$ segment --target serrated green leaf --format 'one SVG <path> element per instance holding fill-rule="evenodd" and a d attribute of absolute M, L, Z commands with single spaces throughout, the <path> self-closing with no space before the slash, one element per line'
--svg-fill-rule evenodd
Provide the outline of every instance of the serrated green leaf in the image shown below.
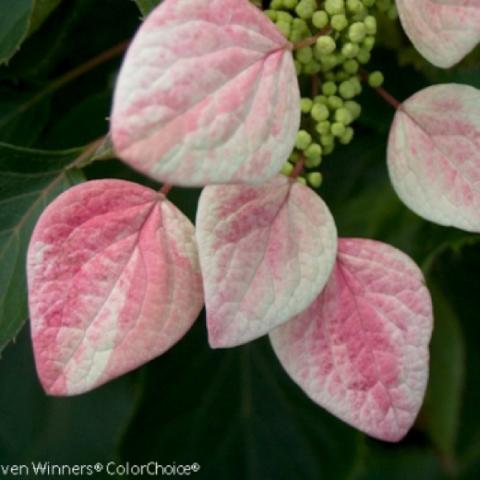
<path fill-rule="evenodd" d="M 65 169 L 79 156 L 79 151 L 51 152 L 32 150 L 15 147 L 5 144 L 0 144 L 0 263 L 2 267 L 0 271 L 0 352 L 19 331 L 27 318 L 25 259 L 29 240 L 36 221 L 47 204 L 60 193 L 72 185 L 84 180 L 83 173 L 74 169 Z"/>
<path fill-rule="evenodd" d="M 134 0 L 142 14 L 144 16 L 148 15 L 162 0 Z"/>
<path fill-rule="evenodd" d="M 53 10 L 59 5 L 62 0 L 0 0 L 0 64 L 8 62 L 20 47 L 23 41 L 38 28 Z"/>
<path fill-rule="evenodd" d="M 122 452 L 124 459 L 136 463 L 155 458 L 161 463 L 190 464 L 197 461 L 202 467 L 194 478 L 203 479 L 223 478 L 248 480 L 253 479 L 299 480 L 346 479 L 355 467 L 361 448 L 361 435 L 332 416 L 307 398 L 281 368 L 265 338 L 245 346 L 229 350 L 215 351 L 209 348 L 202 323 L 197 324 L 193 331 L 168 353 L 151 364 L 144 371 L 144 392 L 142 401 L 123 442 Z"/>

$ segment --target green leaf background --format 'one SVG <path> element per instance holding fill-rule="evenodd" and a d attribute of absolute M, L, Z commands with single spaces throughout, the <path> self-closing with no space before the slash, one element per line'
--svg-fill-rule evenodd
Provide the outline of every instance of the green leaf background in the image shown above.
<path fill-rule="evenodd" d="M 341 235 L 373 238 L 391 243 L 412 256 L 423 269 L 433 296 L 436 321 L 431 347 L 431 375 L 425 403 L 415 427 L 400 444 L 390 445 L 367 438 L 312 403 L 285 375 L 265 338 L 243 347 L 224 351 L 211 351 L 207 345 L 204 315 L 178 345 L 151 363 L 90 393 L 72 399 L 45 397 L 36 378 L 28 327 L 24 261 L 30 234 L 40 212 L 55 196 L 75 182 L 96 178 L 123 178 L 154 187 L 159 186 L 114 159 L 98 161 L 80 170 L 71 168 L 85 146 L 107 133 L 113 87 L 122 56 L 116 56 L 57 88 L 59 78 L 103 52 L 132 37 L 142 18 L 159 2 L 155 0 L 27 0 L 0 0 L 0 60 L 9 64 L 0 67 L 0 209 L 0 349 L 4 349 L 0 363 L 0 465 L 42 460 L 71 463 L 120 462 L 200 463 L 201 469 L 195 478 L 216 479 L 274 479 L 423 480 L 480 478 L 480 323 L 478 319 L 480 296 L 480 244 L 477 235 L 432 225 L 407 210 L 397 198 L 389 182 L 385 164 L 386 139 L 393 111 L 368 89 L 363 93 L 364 113 L 356 129 L 356 141 L 324 159 L 324 184 L 319 191 L 333 212 Z M 450 72 L 439 72 L 387 46 L 408 45 L 397 24 L 384 47 L 376 50 L 371 69 L 379 68 L 386 74 L 386 88 L 401 100 L 428 84 L 445 81 L 464 82 L 480 87 L 480 63 L 469 60 Z M 173 189 L 169 198 L 193 220 L 199 193 L 198 189 Z"/>

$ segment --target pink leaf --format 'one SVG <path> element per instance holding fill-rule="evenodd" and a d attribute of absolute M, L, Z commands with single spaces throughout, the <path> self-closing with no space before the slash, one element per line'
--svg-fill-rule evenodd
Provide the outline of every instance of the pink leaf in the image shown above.
<path fill-rule="evenodd" d="M 446 84 L 427 88 L 419 92 L 406 101 L 397 112 L 391 129 L 388 150 L 388 165 L 393 186 L 404 203 L 419 215 L 438 224 L 457 227 L 469 231 L 480 232 L 480 91 L 472 87 L 454 84 Z"/>
<path fill-rule="evenodd" d="M 204 189 L 200 199 L 197 217 L 197 239 L 205 291 L 209 340 L 211 347 L 231 347 L 250 341 L 263 335 L 305 309 L 319 293 L 328 279 L 335 260 L 336 250 L 336 229 L 330 213 L 320 197 L 304 185 L 282 176 L 277 176 L 269 182 L 257 187 L 241 186 L 211 186 Z"/>
<path fill-rule="evenodd" d="M 70 395 L 82 393 L 135 368 L 166 351 L 186 333 L 200 312 L 203 302 L 202 288 L 194 237 L 194 227 L 182 213 L 161 195 L 140 185 L 118 180 L 103 180 L 84 183 L 69 190 L 56 199 L 44 212 L 35 228 L 28 251 L 28 281 L 32 336 L 37 369 L 44 389 L 51 395 Z"/>
<path fill-rule="evenodd" d="M 477 45 L 480 40 L 480 2 L 476 0 L 396 0 L 397 6 L 401 22 L 408 36 L 416 48 L 428 61 L 439 67 L 448 68 L 457 63 Z"/>
<path fill-rule="evenodd" d="M 247 0 L 165 0 L 147 19 L 138 32 L 126 56 L 116 87 L 112 116 L 112 139 L 118 155 L 136 169 L 161 181 L 179 185 L 199 185 L 234 182 L 259 183 L 275 175 L 292 151 L 300 120 L 300 104 L 298 83 L 289 44 L 268 18 Z"/>
<path fill-rule="evenodd" d="M 428 377 L 428 345 L 432 328 L 432 311 L 431 300 L 420 271 L 410 258 L 392 247 L 376 241 L 357 239 L 340 239 L 339 244 L 338 259 L 331 277 L 324 291 L 307 310 L 269 334 L 274 350 L 287 372 L 313 400 L 344 421 L 372 436 L 389 441 L 399 441 L 413 424 L 423 399 Z"/>

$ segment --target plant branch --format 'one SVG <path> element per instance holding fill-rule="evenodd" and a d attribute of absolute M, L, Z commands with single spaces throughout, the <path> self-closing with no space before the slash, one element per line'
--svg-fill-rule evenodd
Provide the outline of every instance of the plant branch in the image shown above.
<path fill-rule="evenodd" d="M 86 166 L 95 161 L 95 153 L 99 147 L 101 147 L 107 137 L 107 135 L 100 137 L 86 145 L 83 151 L 72 163 L 68 168 L 82 168 Z"/>
<path fill-rule="evenodd" d="M 160 194 L 165 196 L 166 197 L 173 187 L 173 186 L 168 184 L 164 184 L 160 190 L 159 192 Z"/>
<path fill-rule="evenodd" d="M 318 38 L 331 32 L 331 28 L 329 27 L 324 28 L 326 29 L 321 30 L 314 35 L 306 38 L 294 44 L 293 45 L 293 50 L 303 48 L 310 46 L 314 44 Z"/>
<path fill-rule="evenodd" d="M 296 179 L 300 176 L 303 171 L 304 167 L 304 157 L 302 154 L 296 163 L 292 172 L 291 173 L 290 177 L 294 179 Z"/>
<path fill-rule="evenodd" d="M 396 110 L 401 108 L 401 102 L 400 102 L 382 87 L 377 87 L 373 89 L 378 93 L 379 97 L 380 96 Z"/>
<path fill-rule="evenodd" d="M 382 87 L 370 87 L 375 90 L 380 97 L 381 97 L 390 105 L 396 110 L 401 108 L 402 103 L 399 101 L 384 88 Z M 368 83 L 369 74 L 366 70 L 362 69 L 359 72 L 362 79 Z"/>

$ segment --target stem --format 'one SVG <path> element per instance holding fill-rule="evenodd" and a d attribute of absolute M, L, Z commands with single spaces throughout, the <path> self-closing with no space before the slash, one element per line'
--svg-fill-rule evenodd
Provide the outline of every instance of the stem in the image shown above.
<path fill-rule="evenodd" d="M 55 92 L 66 84 L 87 73 L 102 64 L 122 54 L 126 49 L 128 45 L 129 41 L 124 41 L 94 57 L 81 65 L 71 70 L 54 80 L 30 99 L 8 115 L 0 123 L 1 128 L 13 118 L 29 109 L 40 101 L 45 97 Z"/>
<path fill-rule="evenodd" d="M 401 106 L 401 102 L 400 102 L 382 87 L 376 87 L 378 88 L 374 88 L 379 95 L 380 96 L 395 109 L 399 109 Z"/>
<path fill-rule="evenodd" d="M 304 166 L 304 159 L 303 154 L 296 163 L 294 168 L 292 172 L 291 173 L 290 177 L 294 179 L 298 178 L 301 173 L 303 172 Z"/>
<path fill-rule="evenodd" d="M 93 162 L 93 155 L 96 151 L 103 143 L 105 140 L 106 136 L 102 136 L 88 144 L 87 145 L 81 155 L 78 156 L 69 168 L 82 168 L 88 165 Z"/>
<path fill-rule="evenodd" d="M 293 45 L 293 50 L 303 48 L 310 46 L 314 44 L 318 38 L 331 32 L 331 27 L 327 27 L 322 30 L 321 30 L 314 35 L 306 38 L 294 44 Z"/>
<path fill-rule="evenodd" d="M 390 105 L 397 110 L 401 108 L 401 103 L 392 95 L 382 87 L 369 87 L 374 89 L 377 93 L 380 96 Z M 369 74 L 366 70 L 362 68 L 359 73 L 362 79 L 368 84 L 368 80 Z"/>
<path fill-rule="evenodd" d="M 160 190 L 159 193 L 165 196 L 166 197 L 173 187 L 173 186 L 168 184 L 164 184 Z"/>
<path fill-rule="evenodd" d="M 319 79 L 317 75 L 314 75 L 312 78 L 312 86 L 311 84 L 312 89 L 311 94 L 312 92 L 312 98 L 314 98 L 318 95 L 319 85 Z"/>

